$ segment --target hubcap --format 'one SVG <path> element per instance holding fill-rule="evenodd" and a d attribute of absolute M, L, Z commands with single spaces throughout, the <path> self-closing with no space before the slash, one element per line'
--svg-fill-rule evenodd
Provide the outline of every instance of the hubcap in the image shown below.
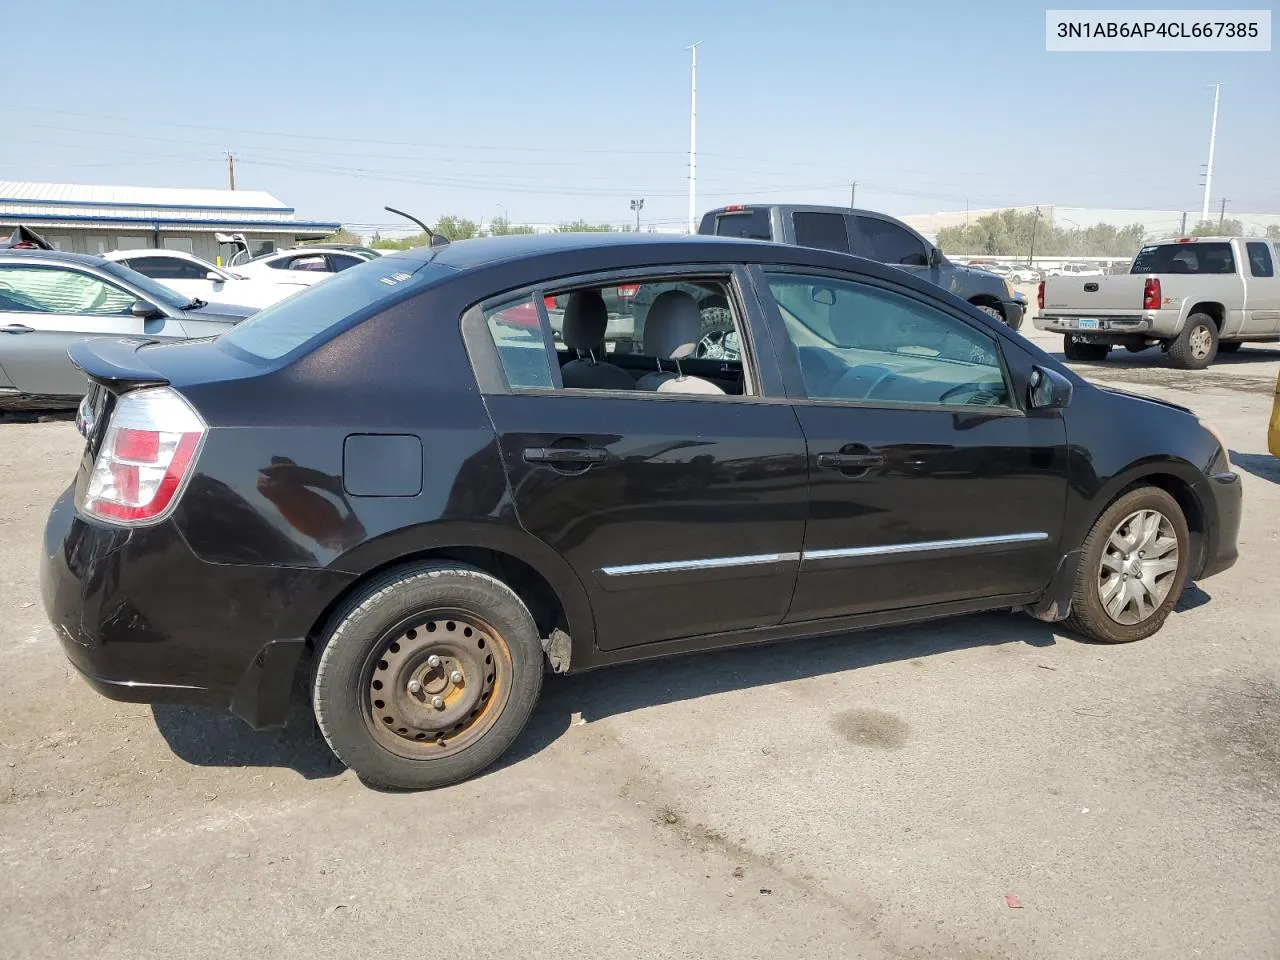
<path fill-rule="evenodd" d="M 458 752 L 481 737 L 499 717 L 511 686 L 512 667 L 509 650 L 502 636 L 478 618 L 461 611 L 444 611 L 396 628 L 376 648 L 366 667 L 366 719 L 378 742 L 392 752 L 417 759 L 438 758 Z"/>
<path fill-rule="evenodd" d="M 1135 625 L 1148 619 L 1167 598 L 1176 578 L 1179 562 L 1178 540 L 1170 520 L 1157 510 L 1141 510 L 1128 516 L 1114 529 L 1105 545 L 1098 573 L 1099 598 L 1109 617 L 1121 625 Z"/>
<path fill-rule="evenodd" d="M 702 336 L 697 345 L 694 356 L 701 358 L 721 360 L 734 360 L 739 359 L 740 355 L 736 330 L 712 331 Z"/>
<path fill-rule="evenodd" d="M 1198 325 L 1191 333 L 1188 341 L 1193 356 L 1198 359 L 1202 359 L 1208 355 L 1211 347 L 1212 338 L 1209 329 L 1202 325 Z"/>

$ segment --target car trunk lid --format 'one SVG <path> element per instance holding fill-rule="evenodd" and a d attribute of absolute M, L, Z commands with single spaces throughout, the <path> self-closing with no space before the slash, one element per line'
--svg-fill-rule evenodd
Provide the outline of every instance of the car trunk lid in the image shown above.
<path fill-rule="evenodd" d="M 1141 275 L 1124 275 L 1108 277 L 1053 277 L 1045 279 L 1043 313 L 1086 317 L 1140 313 L 1143 309 L 1145 283 L 1147 278 Z"/>

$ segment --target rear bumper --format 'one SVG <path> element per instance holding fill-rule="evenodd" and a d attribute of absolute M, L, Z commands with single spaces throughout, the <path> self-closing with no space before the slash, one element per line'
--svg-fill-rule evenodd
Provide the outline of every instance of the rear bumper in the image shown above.
<path fill-rule="evenodd" d="M 1205 507 L 1206 517 L 1205 545 L 1199 571 L 1193 571 L 1193 579 L 1205 579 L 1231 568 L 1238 559 L 1237 543 L 1242 511 L 1242 490 L 1240 476 L 1232 471 L 1207 477 L 1195 485 L 1194 491 L 1200 503 Z"/>
<path fill-rule="evenodd" d="M 95 523 L 76 514 L 69 489 L 54 505 L 46 525 L 40 574 L 43 605 L 67 658 L 95 691 L 111 699 L 139 703 L 166 702 L 230 709 L 254 726 L 277 726 L 287 718 L 293 678 L 308 632 L 327 604 L 349 580 L 349 575 L 293 568 L 205 563 L 194 555 L 170 522 L 147 528 L 125 529 Z"/>

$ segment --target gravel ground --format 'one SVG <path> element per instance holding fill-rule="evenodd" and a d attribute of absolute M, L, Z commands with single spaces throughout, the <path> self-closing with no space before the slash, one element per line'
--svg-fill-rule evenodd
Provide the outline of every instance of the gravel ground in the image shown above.
<path fill-rule="evenodd" d="M 1201 374 L 1170 372 L 1157 350 L 1079 368 L 1091 377 L 1186 402 L 1226 433 L 1246 488 L 1240 564 L 1188 592 L 1161 635 L 1117 648 L 1084 643 L 1023 617 L 992 615 L 551 679 L 530 729 L 502 767 L 458 787 L 417 795 L 375 792 L 341 769 L 308 723 L 257 734 L 227 716 L 113 703 L 91 693 L 64 661 L 37 600 L 38 537 L 49 505 L 74 472 L 80 445 L 70 422 L 0 423 L 0 954 L 12 958 L 350 957 L 385 949 L 424 956 L 598 958 L 680 957 L 1059 958 L 1280 957 L 1280 659 L 1275 642 L 1280 465 L 1266 454 L 1265 429 L 1280 352 L 1250 347 Z"/>

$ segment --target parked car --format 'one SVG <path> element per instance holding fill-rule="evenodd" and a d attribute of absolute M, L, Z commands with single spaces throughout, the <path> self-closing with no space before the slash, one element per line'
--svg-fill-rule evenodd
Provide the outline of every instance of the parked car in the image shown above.
<path fill-rule="evenodd" d="M 245 262 L 237 263 L 232 267 L 235 273 L 249 279 L 273 283 L 309 286 L 326 279 L 334 274 L 366 262 L 369 258 L 352 252 L 319 248 L 296 248 L 275 251 Z"/>
<path fill-rule="evenodd" d="M 1038 283 L 1042 278 L 1040 271 L 1029 265 L 1017 265 L 1011 268 L 1009 277 L 1013 282 L 1020 283 Z"/>
<path fill-rule="evenodd" d="M 182 251 L 162 249 L 134 249 L 110 252 L 104 255 L 105 259 L 116 262 L 160 282 L 188 298 L 197 298 L 213 304 L 230 303 L 263 308 L 306 286 L 302 283 L 272 283 L 248 278 L 216 266 L 200 258 Z"/>
<path fill-rule="evenodd" d="M 1280 277 L 1276 277 L 1276 261 L 1280 256 L 1280 243 L 1250 238 L 1186 238 L 1148 243 L 1137 253 L 1128 276 L 1100 277 L 1086 281 L 1065 277 L 1048 279 L 1040 286 L 1040 311 L 1035 321 L 1036 328 L 1064 334 L 1064 353 L 1069 360 L 1104 360 L 1116 344 L 1136 352 L 1158 343 L 1176 368 L 1201 369 L 1212 363 L 1218 352 L 1234 352 L 1245 342 L 1280 340 Z"/>
<path fill-rule="evenodd" d="M 939 249 L 906 224 L 885 214 L 850 208 L 775 204 L 771 205 L 731 205 L 705 213 L 699 226 L 699 234 L 759 239 L 855 254 L 911 272 L 967 301 L 1015 330 L 1020 329 L 1025 314 L 1008 282 L 985 271 L 952 264 Z"/>
<path fill-rule="evenodd" d="M 1061 265 L 1049 268 L 1045 273 L 1045 277 L 1099 277 L 1104 276 L 1104 272 L 1099 266 L 1083 263 L 1066 263 Z"/>
<path fill-rule="evenodd" d="M 258 727 L 282 723 L 300 670 L 321 731 L 338 757 L 371 783 L 417 788 L 443 785 L 482 771 L 512 744 L 535 706 L 547 667 L 560 673 L 673 654 L 996 609 L 1021 610 L 1108 643 L 1138 640 L 1159 630 L 1188 581 L 1211 576 L 1234 563 L 1242 495 L 1223 440 L 1187 409 L 1094 386 L 975 307 L 907 271 L 802 246 L 656 235 L 562 234 L 477 239 L 381 257 L 274 305 L 216 340 L 172 345 L 113 339 L 74 344 L 71 356 L 95 384 L 84 419 L 86 455 L 46 523 L 41 579 L 43 602 L 68 659 L 101 694 L 129 701 L 171 700 L 229 709 Z M 590 356 L 608 325 L 602 290 L 628 284 L 652 288 L 643 354 Z M 745 345 L 741 360 L 695 358 L 702 318 L 686 283 L 717 284 Z M 567 295 L 564 349 L 555 347 L 544 312 L 534 332 L 493 322 L 515 304 L 538 304 L 549 289 Z"/>
<path fill-rule="evenodd" d="M 977 267 L 1003 279 L 1012 279 L 1012 268 L 1006 264 L 998 263 L 992 263 Z"/>
<path fill-rule="evenodd" d="M 86 392 L 86 377 L 68 360 L 67 347 L 87 337 L 133 337 L 166 340 L 206 337 L 220 333 L 257 311 L 255 307 L 226 304 L 211 305 L 202 300 L 183 295 L 127 267 L 99 257 L 37 249 L 0 249 L 0 409 L 32 409 L 74 406 Z"/>

